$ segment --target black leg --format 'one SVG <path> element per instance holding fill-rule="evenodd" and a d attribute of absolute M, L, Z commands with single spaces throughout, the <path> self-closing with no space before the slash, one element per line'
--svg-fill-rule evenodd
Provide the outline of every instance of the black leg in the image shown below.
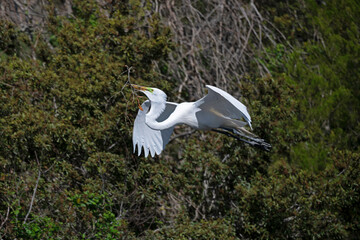
<path fill-rule="evenodd" d="M 214 131 L 236 139 L 244 142 L 252 146 L 261 148 L 262 149 L 266 151 L 270 151 L 271 147 L 272 146 L 268 143 L 267 143 L 262 139 L 249 138 L 251 139 L 249 140 L 247 140 L 238 136 L 241 134 L 235 130 L 222 128 L 222 130 L 216 129 L 212 129 L 212 131 Z M 239 135 L 234 135 L 237 134 Z M 245 135 L 244 137 L 246 137 Z"/>

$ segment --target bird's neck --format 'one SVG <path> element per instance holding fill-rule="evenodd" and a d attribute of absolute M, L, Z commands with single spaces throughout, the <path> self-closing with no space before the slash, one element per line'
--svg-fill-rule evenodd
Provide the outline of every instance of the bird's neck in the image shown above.
<path fill-rule="evenodd" d="M 167 129 L 173 126 L 173 125 L 170 121 L 166 120 L 162 122 L 158 122 L 157 120 L 160 115 L 164 112 L 166 105 L 166 101 L 162 102 L 153 102 L 152 100 L 151 104 L 151 108 L 150 110 L 146 115 L 146 119 L 145 121 L 147 125 L 151 128 L 155 130 L 162 130 Z"/>

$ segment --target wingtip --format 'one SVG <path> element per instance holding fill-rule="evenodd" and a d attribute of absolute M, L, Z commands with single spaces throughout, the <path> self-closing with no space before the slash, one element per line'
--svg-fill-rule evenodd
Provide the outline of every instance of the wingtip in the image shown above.
<path fill-rule="evenodd" d="M 139 144 L 138 142 L 137 144 L 138 148 L 137 146 L 138 152 L 138 156 L 140 156 L 142 151 L 142 148 Z"/>
<path fill-rule="evenodd" d="M 154 149 L 150 147 L 150 149 L 149 149 L 151 157 L 154 157 L 155 153 L 155 150 Z"/>
<path fill-rule="evenodd" d="M 217 88 L 211 85 L 206 85 L 205 84 L 206 88 L 214 90 L 214 88 Z"/>
<path fill-rule="evenodd" d="M 144 146 L 144 153 L 145 159 L 149 154 L 149 149 Z"/>

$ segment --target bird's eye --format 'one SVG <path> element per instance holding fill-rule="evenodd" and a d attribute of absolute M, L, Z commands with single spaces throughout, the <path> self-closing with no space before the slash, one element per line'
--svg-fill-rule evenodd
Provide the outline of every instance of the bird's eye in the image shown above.
<path fill-rule="evenodd" d="M 147 92 L 148 91 L 151 93 L 153 93 L 154 90 L 151 88 L 147 88 Z"/>

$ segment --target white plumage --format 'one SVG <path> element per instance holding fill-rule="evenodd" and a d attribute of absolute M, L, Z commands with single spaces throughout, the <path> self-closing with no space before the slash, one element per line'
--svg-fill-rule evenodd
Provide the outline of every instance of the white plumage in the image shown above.
<path fill-rule="evenodd" d="M 136 89 L 144 93 L 149 98 L 142 105 L 142 110 L 140 109 L 134 123 L 133 134 L 133 139 L 134 153 L 138 147 L 138 153 L 139 157 L 143 148 L 145 157 L 150 153 L 152 157 L 162 152 L 169 140 L 175 126 L 181 124 L 186 124 L 193 128 L 201 130 L 213 130 L 231 136 L 248 143 L 254 146 L 258 146 L 266 150 L 271 148 L 270 144 L 259 138 L 244 128 L 245 124 L 251 126 L 251 118 L 245 105 L 226 92 L 214 86 L 207 85 L 208 93 L 206 96 L 195 102 L 174 103 L 170 102 L 166 102 L 166 94 L 159 89 L 132 85 Z"/>

